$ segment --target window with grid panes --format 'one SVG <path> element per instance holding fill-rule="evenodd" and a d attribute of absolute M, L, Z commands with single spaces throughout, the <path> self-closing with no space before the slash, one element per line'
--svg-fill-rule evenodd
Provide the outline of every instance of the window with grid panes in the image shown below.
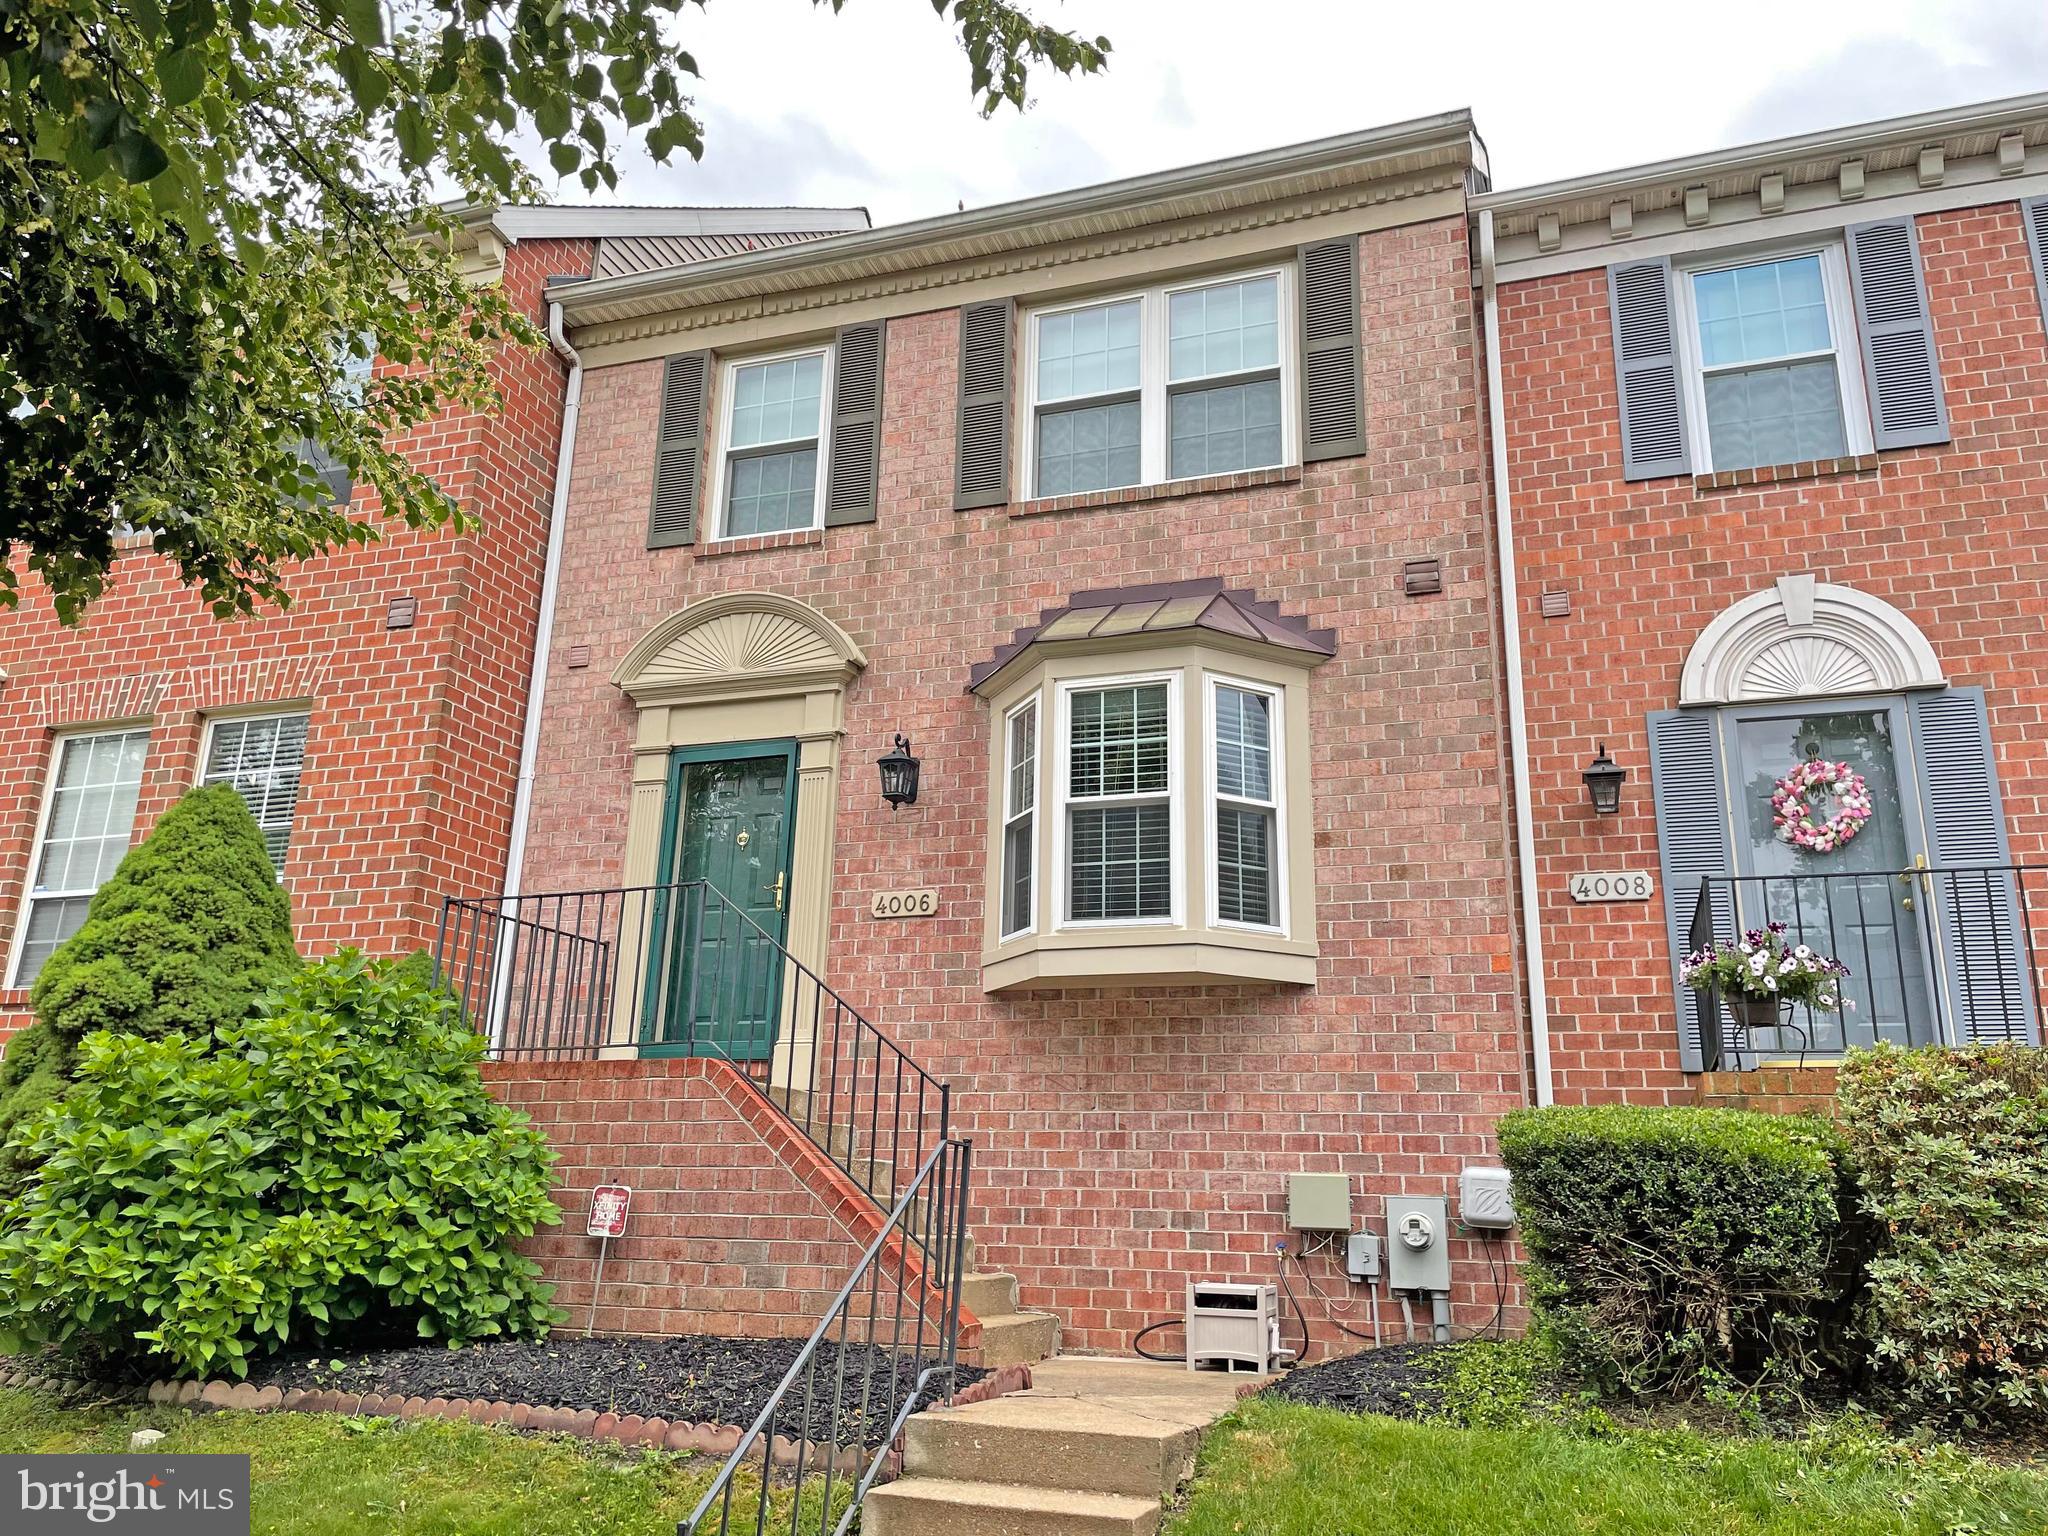
<path fill-rule="evenodd" d="M 304 712 L 282 715 L 215 720 L 210 727 L 202 784 L 230 783 L 240 793 L 262 831 L 273 866 L 282 871 L 298 804 L 309 718 Z"/>
<path fill-rule="evenodd" d="M 55 949 L 74 934 L 85 921 L 92 896 L 118 866 L 130 845 L 149 733 L 139 730 L 60 737 L 35 850 L 12 980 L 13 987 L 28 987 Z"/>
<path fill-rule="evenodd" d="M 1165 918 L 1173 911 L 1174 854 L 1172 845 L 1170 689 L 1164 682 L 1076 690 L 1068 695 L 1067 828 L 1067 918 L 1076 922 L 1107 922 Z"/>

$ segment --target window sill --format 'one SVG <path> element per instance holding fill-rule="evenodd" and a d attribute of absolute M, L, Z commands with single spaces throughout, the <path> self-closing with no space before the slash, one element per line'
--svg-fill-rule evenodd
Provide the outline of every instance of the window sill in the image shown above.
<path fill-rule="evenodd" d="M 1880 458 L 1875 452 L 1781 465 L 1739 469 L 1692 476 L 1695 493 L 1702 493 L 1752 487 L 1783 482 L 1834 477 L 1876 471 L 1880 465 Z"/>
<path fill-rule="evenodd" d="M 982 978 L 984 992 L 1075 987 L 1113 988 L 1222 983 L 1256 983 L 1308 986 L 1316 982 L 1317 960 L 1314 946 L 1272 936 L 1211 931 L 1195 936 L 1186 930 L 1122 929 L 1012 941 L 1007 950 L 983 956 Z"/>
<path fill-rule="evenodd" d="M 1089 493 L 1033 499 L 1012 504 L 1009 516 L 1020 518 L 1251 489 L 1264 486 L 1300 482 L 1302 467 L 1298 464 L 1220 475 L 1197 477 Z"/>
<path fill-rule="evenodd" d="M 818 545 L 823 543 L 823 530 L 814 528 L 707 541 L 698 547 L 698 559 L 708 559 L 770 550 Z"/>

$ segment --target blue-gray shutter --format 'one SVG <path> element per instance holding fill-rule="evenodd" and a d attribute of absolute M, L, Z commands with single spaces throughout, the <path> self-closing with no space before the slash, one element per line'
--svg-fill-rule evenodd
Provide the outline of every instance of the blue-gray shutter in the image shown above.
<path fill-rule="evenodd" d="M 2039 1041 L 2032 998 L 2029 934 L 2011 863 L 1983 689 L 1958 687 L 1914 697 L 1909 708 L 1932 866 L 1954 872 L 1923 883 L 1936 908 L 1950 1016 L 1960 1037 L 1978 1043 Z"/>
<path fill-rule="evenodd" d="M 1847 232 L 1851 276 L 1876 448 L 1893 449 L 1949 442 L 1951 436 L 1913 219 L 1905 217 L 1851 226 Z"/>
<path fill-rule="evenodd" d="M 960 346 L 957 409 L 955 510 L 1002 506 L 1009 502 L 1010 415 L 1011 362 L 1014 303 L 1008 299 L 963 306 L 960 315 Z"/>
<path fill-rule="evenodd" d="M 655 481 L 646 544 L 649 549 L 688 545 L 695 539 L 700 489 L 706 385 L 709 368 L 709 353 L 701 351 L 667 358 L 664 371 Z"/>
<path fill-rule="evenodd" d="M 1690 940 L 1703 878 L 1732 876 L 1733 864 L 1722 769 L 1714 717 L 1706 712 L 1673 710 L 1649 714 L 1647 724 L 1671 975 L 1683 1071 L 1703 1070 L 1702 1030 L 1705 996 L 1685 988 L 1679 979 L 1680 964 L 1692 946 Z M 1735 918 L 1730 887 L 1721 884 L 1712 895 L 1712 937 L 1733 937 Z"/>
<path fill-rule="evenodd" d="M 1362 455 L 1366 449 L 1357 236 L 1347 236 L 1300 247 L 1300 330 L 1302 363 L 1302 457 L 1305 463 Z"/>
<path fill-rule="evenodd" d="M 883 324 L 876 322 L 842 328 L 837 334 L 834 355 L 833 411 L 824 524 L 828 527 L 875 522 L 877 515 L 879 456 L 881 436 L 884 351 Z"/>
<path fill-rule="evenodd" d="M 2023 200 L 2021 207 L 2033 273 L 2045 323 L 2048 323 L 2048 196 Z"/>
<path fill-rule="evenodd" d="M 1675 333 L 1669 260 L 1621 262 L 1608 267 L 1613 341 L 1621 419 L 1624 480 L 1635 481 L 1689 474 L 1690 464 Z"/>

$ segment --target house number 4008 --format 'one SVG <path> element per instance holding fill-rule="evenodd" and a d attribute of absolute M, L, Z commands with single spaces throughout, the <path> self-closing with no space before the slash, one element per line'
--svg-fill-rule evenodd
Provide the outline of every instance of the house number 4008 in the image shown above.
<path fill-rule="evenodd" d="M 1647 872 L 1634 871 L 1580 873 L 1570 877 L 1568 889 L 1573 899 L 1578 902 L 1629 901 L 1648 900 L 1654 893 L 1654 881 Z"/>

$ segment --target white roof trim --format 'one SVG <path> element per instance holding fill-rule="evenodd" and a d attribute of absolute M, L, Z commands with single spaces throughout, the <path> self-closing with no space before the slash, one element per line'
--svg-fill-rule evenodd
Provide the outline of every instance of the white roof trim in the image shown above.
<path fill-rule="evenodd" d="M 742 207 L 727 208 L 578 206 L 574 205 L 517 205 L 496 209 L 491 222 L 508 240 L 650 236 L 676 237 L 792 233 L 817 234 L 865 231 L 872 227 L 866 208 Z"/>
<path fill-rule="evenodd" d="M 1902 612 L 1882 600 L 1847 586 L 1819 583 L 1810 575 L 1792 575 L 1726 609 L 1701 633 L 1688 656 L 1682 675 L 1679 704 L 1688 706 L 1893 692 L 1947 686 L 1935 652 L 1918 627 Z"/>

